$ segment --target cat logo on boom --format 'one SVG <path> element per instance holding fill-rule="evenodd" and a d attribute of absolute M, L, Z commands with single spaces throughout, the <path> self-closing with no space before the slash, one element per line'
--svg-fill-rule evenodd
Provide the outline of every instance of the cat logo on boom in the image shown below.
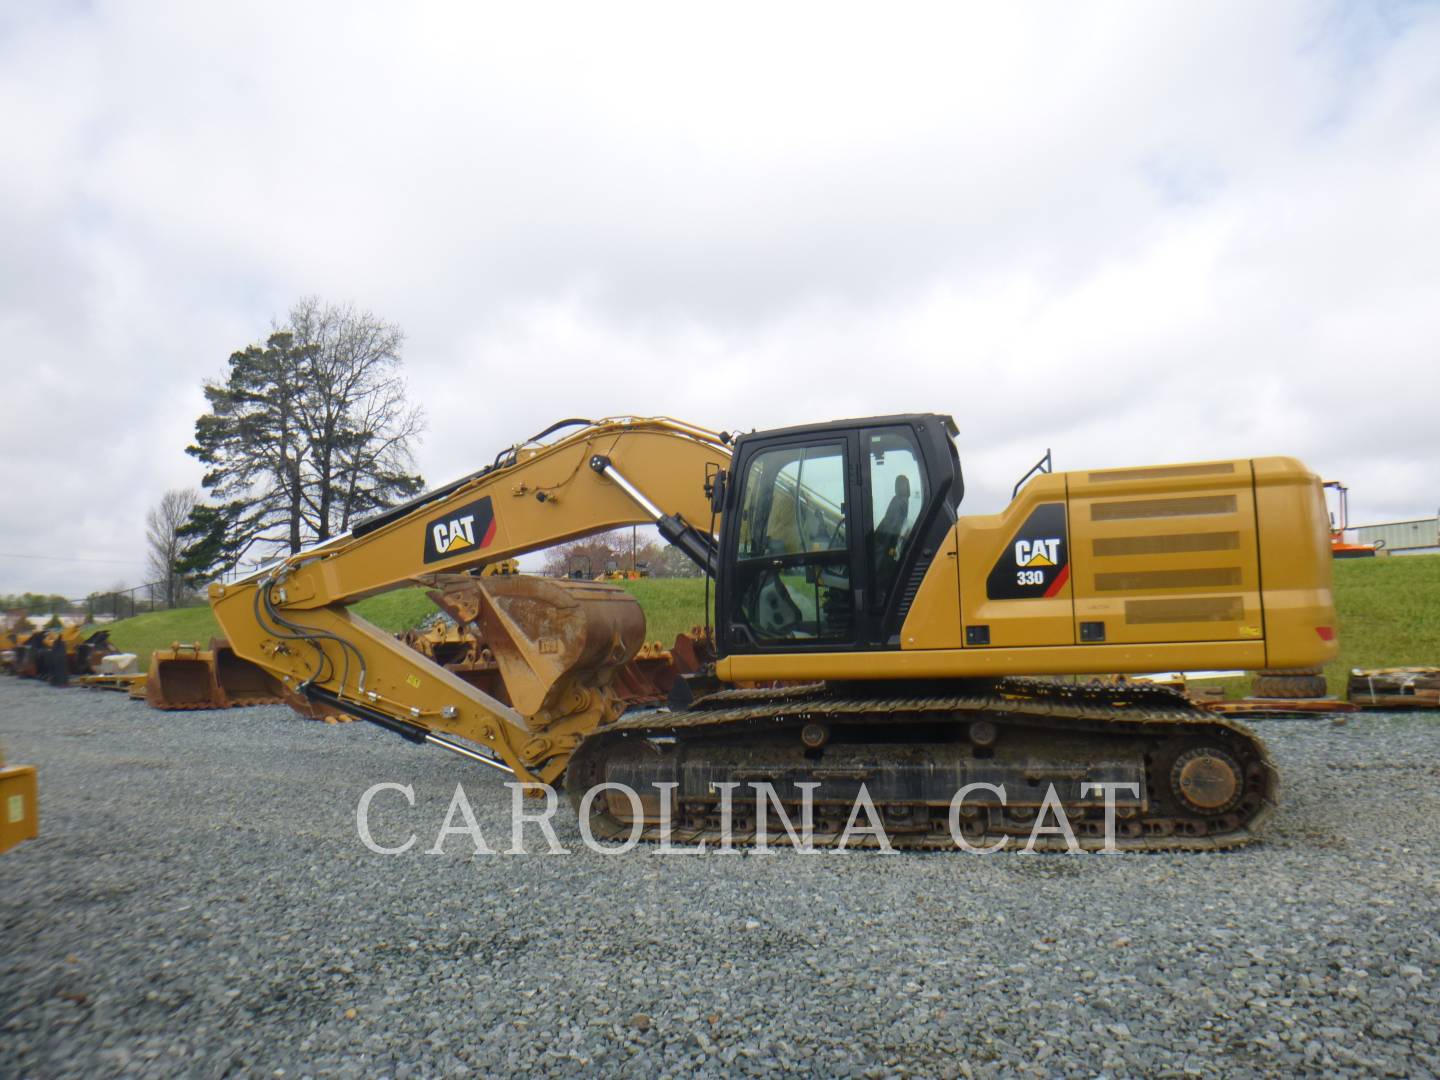
<path fill-rule="evenodd" d="M 438 522 L 432 527 L 434 545 L 437 550 L 449 554 L 457 549 L 473 545 L 475 541 L 473 526 L 475 515 L 467 515 L 447 522 Z"/>
<path fill-rule="evenodd" d="M 485 497 L 426 523 L 424 561 L 428 563 L 472 553 L 489 545 L 495 537 L 496 523 L 489 497 Z"/>

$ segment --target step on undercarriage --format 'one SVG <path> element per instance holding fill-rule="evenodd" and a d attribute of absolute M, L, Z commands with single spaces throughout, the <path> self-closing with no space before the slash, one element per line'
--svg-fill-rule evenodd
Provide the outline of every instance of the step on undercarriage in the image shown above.
<path fill-rule="evenodd" d="M 724 690 L 699 699 L 683 711 L 653 710 L 629 714 L 584 741 L 567 768 L 566 790 L 598 839 L 668 841 L 675 845 L 754 845 L 762 828 L 770 845 L 791 844 L 775 801 L 798 830 L 808 786 L 815 848 L 838 847 L 853 816 L 858 822 L 843 847 L 878 847 L 879 837 L 862 832 L 870 816 L 855 811 L 863 786 L 891 847 L 918 849 L 1028 845 L 1037 850 L 1066 850 L 1069 845 L 1045 799 L 1057 797 L 1079 848 L 1103 850 L 1107 839 L 1106 793 L 1108 785 L 1114 846 L 1120 850 L 1221 849 L 1251 842 L 1275 805 L 1279 780 L 1262 741 L 1243 724 L 1199 710 L 1175 692 L 1160 687 L 1074 685 L 1034 679 L 998 679 L 936 684 L 925 695 L 893 696 L 881 685 L 816 684 L 765 690 Z M 600 784 L 625 785 L 638 799 L 615 787 L 585 796 Z M 974 786 L 952 814 L 952 799 L 969 785 Z"/>

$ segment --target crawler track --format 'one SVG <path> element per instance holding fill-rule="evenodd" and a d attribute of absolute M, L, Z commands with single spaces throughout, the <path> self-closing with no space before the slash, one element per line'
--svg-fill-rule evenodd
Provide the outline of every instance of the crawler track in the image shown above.
<path fill-rule="evenodd" d="M 624 783 L 641 796 L 640 818 L 627 797 L 616 790 L 600 793 L 589 808 L 590 826 L 596 837 L 661 839 L 662 811 L 657 785 L 675 784 L 670 819 L 673 844 L 723 843 L 722 786 L 736 783 L 730 794 L 730 843 L 755 844 L 758 828 L 755 784 L 769 783 L 798 827 L 803 784 L 812 784 L 815 847 L 837 846 L 862 785 L 881 816 L 890 843 L 897 848 L 954 849 L 950 800 L 963 787 L 977 782 L 1005 788 L 1006 799 L 986 789 L 973 790 L 955 822 L 970 845 L 1022 844 L 1029 838 L 1043 799 L 1052 784 L 1081 848 L 1095 850 L 1105 845 L 1104 797 L 1085 783 L 1136 784 L 1140 795 L 1115 795 L 1116 845 L 1123 850 L 1216 850 L 1251 843 L 1275 805 L 1279 780 L 1262 741 L 1242 723 L 1197 709 L 1178 693 L 1158 687 L 1071 685 L 1019 678 L 935 684 L 909 696 L 895 696 L 892 685 L 818 684 L 761 690 L 727 690 L 699 699 L 687 710 L 632 713 L 585 740 L 570 763 L 565 783 L 578 812 L 585 792 L 603 782 Z M 767 811 L 769 843 L 790 842 L 772 804 Z M 1041 850 L 1065 850 L 1064 836 L 1040 834 L 1034 846 Z M 850 847 L 877 847 L 874 836 L 851 836 Z"/>

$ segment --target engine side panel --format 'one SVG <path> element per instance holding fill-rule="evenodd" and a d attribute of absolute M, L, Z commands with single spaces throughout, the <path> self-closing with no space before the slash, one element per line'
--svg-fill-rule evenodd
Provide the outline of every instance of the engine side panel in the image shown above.
<path fill-rule="evenodd" d="M 1293 458 L 1258 459 L 1045 475 L 1035 479 L 999 514 L 961 518 L 924 579 L 901 633 L 900 651 L 729 657 L 719 663 L 720 678 L 733 680 L 935 678 L 1023 674 L 1072 674 L 1218 668 L 1300 667 L 1326 663 L 1337 652 L 1325 515 L 1319 480 Z"/>

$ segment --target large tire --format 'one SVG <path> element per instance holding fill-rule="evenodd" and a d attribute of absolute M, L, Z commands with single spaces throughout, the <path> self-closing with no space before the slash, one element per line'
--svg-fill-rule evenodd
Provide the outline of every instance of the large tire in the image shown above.
<path fill-rule="evenodd" d="M 1262 677 L 1316 676 L 1324 674 L 1324 669 L 1320 667 L 1306 667 L 1302 668 L 1280 669 L 1268 669 L 1257 671 L 1256 675 Z"/>
<path fill-rule="evenodd" d="M 1314 675 L 1288 675 L 1284 676 L 1260 675 L 1255 678 L 1253 686 L 1253 696 L 1263 698 L 1302 699 L 1322 698 L 1327 694 L 1327 684 L 1324 676 Z"/>

